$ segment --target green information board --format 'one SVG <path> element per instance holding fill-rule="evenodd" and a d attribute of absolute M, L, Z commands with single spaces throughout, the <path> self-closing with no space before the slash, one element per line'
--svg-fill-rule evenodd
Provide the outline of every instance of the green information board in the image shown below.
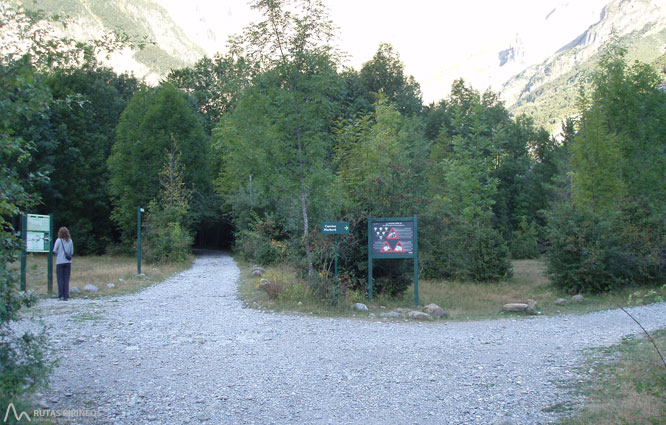
<path fill-rule="evenodd" d="M 368 217 L 368 293 L 369 301 L 372 302 L 373 292 L 373 259 L 413 259 L 414 267 L 414 294 L 415 304 L 419 306 L 418 279 L 418 225 L 417 214 L 412 217 L 392 218 L 376 218 Z"/>
<path fill-rule="evenodd" d="M 21 217 L 21 236 L 22 240 L 20 278 L 20 286 L 22 291 L 26 291 L 26 279 L 27 253 L 47 253 L 47 291 L 51 295 L 53 287 L 53 278 L 52 274 L 53 266 L 53 254 L 51 249 L 54 241 L 53 220 L 53 215 L 26 214 Z"/>
<path fill-rule="evenodd" d="M 50 220 L 50 216 L 46 215 L 28 214 L 27 217 L 26 240 L 26 251 L 29 252 L 43 252 L 41 253 L 49 252 L 50 248 L 50 239 L 51 235 Z"/>

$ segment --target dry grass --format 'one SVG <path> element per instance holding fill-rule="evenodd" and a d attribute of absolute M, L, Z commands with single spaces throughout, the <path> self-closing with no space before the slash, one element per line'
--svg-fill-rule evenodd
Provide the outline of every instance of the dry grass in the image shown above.
<path fill-rule="evenodd" d="M 72 274 L 70 280 L 70 288 L 77 287 L 81 290 L 88 284 L 95 285 L 100 290 L 93 295 L 117 295 L 134 292 L 152 284 L 162 281 L 172 275 L 190 267 L 191 261 L 180 263 L 158 265 L 142 264 L 142 276 L 137 276 L 137 265 L 135 257 L 100 256 L 78 256 L 73 259 L 72 266 Z M 27 257 L 26 284 L 26 289 L 31 289 L 42 295 L 47 295 L 47 258 L 45 254 L 32 254 Z M 57 295 L 57 282 L 54 263 L 53 270 L 53 293 Z M 18 271 L 19 265 L 15 263 L 12 267 Z M 83 292 L 80 296 L 88 296 L 93 294 Z M 107 284 L 113 284 L 114 288 L 109 288 Z M 70 294 L 73 298 L 78 295 Z"/>
<path fill-rule="evenodd" d="M 442 307 L 453 320 L 469 320 L 501 318 L 517 313 L 503 313 L 502 308 L 504 304 L 512 302 L 524 302 L 528 299 L 535 299 L 538 303 L 539 314 L 550 315 L 573 313 L 583 313 L 607 309 L 626 304 L 631 290 L 585 297 L 585 301 L 581 303 L 569 302 L 560 306 L 554 302 L 559 298 L 567 298 L 571 301 L 571 295 L 564 293 L 553 286 L 545 273 L 545 263 L 541 260 L 513 260 L 514 277 L 506 281 L 491 283 L 481 283 L 437 280 L 419 280 L 419 305 L 434 303 Z M 283 266 L 267 269 L 267 274 L 279 276 L 288 294 L 270 299 L 262 292 L 256 289 L 260 279 L 251 277 L 251 265 L 241 264 L 242 273 L 239 287 L 242 297 L 251 305 L 269 309 L 310 313 L 328 316 L 346 316 L 358 314 L 349 307 L 356 302 L 367 303 L 367 299 L 362 293 L 352 292 L 341 294 L 338 307 L 333 306 L 331 300 L 323 301 L 309 289 L 307 284 L 297 277 L 294 272 Z M 373 304 L 368 306 L 371 311 L 379 312 L 397 308 L 413 308 L 415 304 L 413 287 L 398 297 L 374 296 Z"/>
<path fill-rule="evenodd" d="M 603 425 L 626 424 L 666 424 L 666 369 L 651 343 L 642 338 L 628 339 L 619 345 L 594 354 L 586 367 L 588 378 L 582 390 L 586 397 L 584 407 L 572 417 L 560 421 L 564 425 L 575 425 L 594 424 Z M 666 349 L 666 331 L 661 331 L 654 334 L 656 343 L 662 352 Z"/>

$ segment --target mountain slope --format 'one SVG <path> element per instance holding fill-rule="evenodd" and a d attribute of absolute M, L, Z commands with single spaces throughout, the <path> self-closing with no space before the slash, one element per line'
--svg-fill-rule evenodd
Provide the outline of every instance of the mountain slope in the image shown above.
<path fill-rule="evenodd" d="M 533 117 L 537 123 L 545 126 L 551 130 L 555 130 L 563 119 L 576 113 L 576 102 L 580 89 L 588 86 L 590 77 L 605 47 L 611 42 L 617 42 L 628 50 L 627 59 L 652 63 L 663 55 L 666 44 L 666 0 L 614 0 L 603 9 L 599 21 L 569 43 L 561 48 L 557 53 L 541 63 L 527 68 L 504 83 L 501 90 L 502 97 L 513 114 L 524 113 Z"/>
<path fill-rule="evenodd" d="M 111 61 L 114 68 L 119 71 L 132 71 L 139 77 L 144 77 L 148 83 L 155 83 L 172 68 L 180 68 L 191 64 L 205 54 L 204 50 L 192 41 L 173 20 L 168 11 L 155 0 L 13 0 L 29 10 L 42 10 L 48 13 L 65 15 L 69 22 L 64 32 L 69 36 L 78 40 L 95 38 L 109 31 L 123 32 L 136 39 L 147 39 L 150 43 L 143 49 L 132 52 L 128 50 L 112 56 Z"/>

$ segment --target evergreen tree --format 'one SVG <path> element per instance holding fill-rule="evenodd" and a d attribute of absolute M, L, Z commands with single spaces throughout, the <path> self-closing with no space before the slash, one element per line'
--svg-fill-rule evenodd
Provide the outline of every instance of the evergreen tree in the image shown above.
<path fill-rule="evenodd" d="M 187 218 L 187 227 L 192 228 L 200 218 L 203 194 L 209 193 L 210 178 L 208 153 L 209 143 L 198 116 L 191 109 L 184 94 L 169 84 L 164 84 L 156 88 L 142 89 L 134 96 L 121 116 L 116 135 L 116 140 L 109 158 L 110 188 L 114 207 L 111 217 L 121 229 L 125 240 L 132 241 L 136 234 L 136 211 L 138 206 L 147 206 L 149 202 L 157 197 L 160 189 L 159 172 L 164 163 L 167 150 L 173 138 L 177 149 L 181 152 L 185 183 L 194 191 L 192 206 Z"/>

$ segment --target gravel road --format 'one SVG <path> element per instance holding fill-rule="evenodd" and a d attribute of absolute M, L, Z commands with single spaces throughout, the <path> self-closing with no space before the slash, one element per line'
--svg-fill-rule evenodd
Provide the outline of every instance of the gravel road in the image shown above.
<path fill-rule="evenodd" d="M 133 295 L 97 299 L 45 300 L 32 310 L 47 326 L 57 356 L 61 359 L 51 378 L 51 387 L 40 396 L 44 409 L 93 409 L 98 417 L 78 417 L 70 423 L 121 424 L 455 424 L 545 424 L 557 421 L 560 407 L 579 403 L 568 386 L 579 379 L 584 348 L 616 344 L 624 336 L 641 331 L 622 311 L 607 311 L 579 316 L 541 317 L 487 321 L 424 323 L 323 318 L 265 312 L 244 308 L 235 291 L 239 270 L 229 256 L 201 256 L 191 269 Z M 633 314 L 650 330 L 666 327 L 666 303 L 631 309 Z M 20 328 L 33 326 L 26 316 Z"/>

